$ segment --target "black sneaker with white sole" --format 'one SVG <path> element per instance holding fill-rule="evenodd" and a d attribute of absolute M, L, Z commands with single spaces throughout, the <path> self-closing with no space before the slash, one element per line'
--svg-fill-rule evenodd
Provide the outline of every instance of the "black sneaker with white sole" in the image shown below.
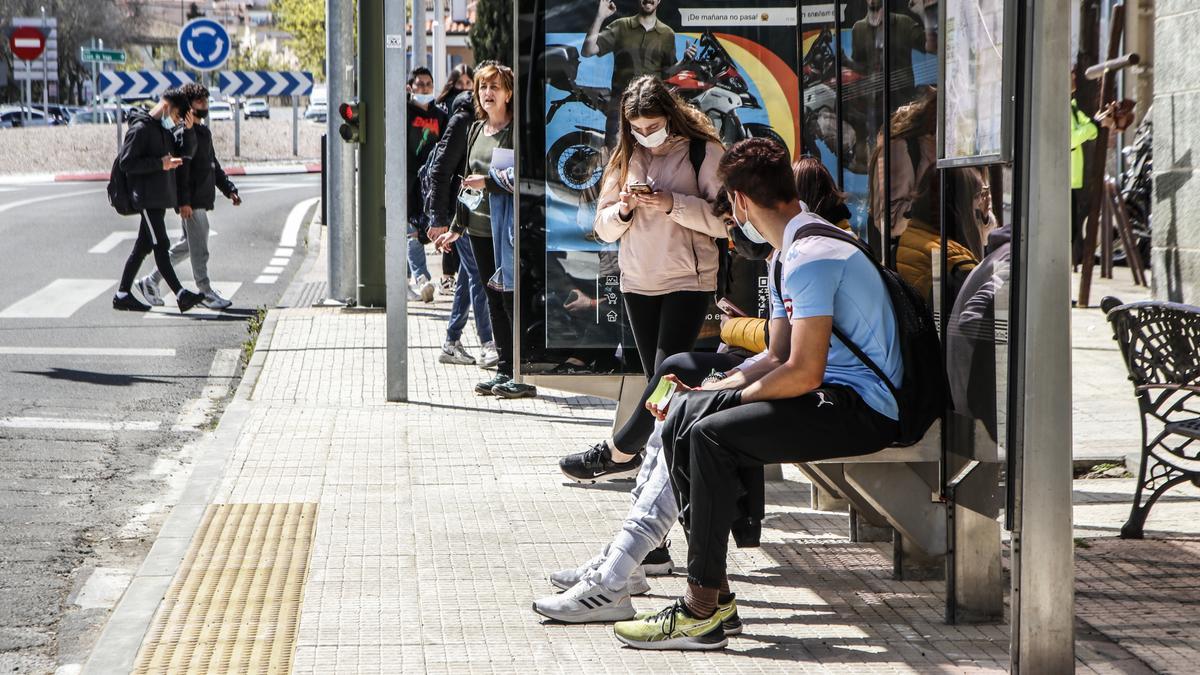
<path fill-rule="evenodd" d="M 151 307 L 139 301 L 131 293 L 127 293 L 123 296 L 114 295 L 112 302 L 112 306 L 114 310 L 124 311 L 149 312 Z"/>
<path fill-rule="evenodd" d="M 205 296 L 187 289 L 182 289 L 177 297 L 177 303 L 179 311 L 183 313 L 201 304 L 204 300 Z"/>
<path fill-rule="evenodd" d="M 673 561 L 670 554 L 669 547 L 669 539 L 646 555 L 642 562 L 642 568 L 647 576 L 660 576 L 671 575 L 673 572 Z"/>
<path fill-rule="evenodd" d="M 565 456 L 559 461 L 560 469 L 565 476 L 577 482 L 586 483 L 594 483 L 598 480 L 611 480 L 636 476 L 642 463 L 642 455 L 637 455 L 630 461 L 623 463 L 613 462 L 610 451 L 606 442 L 600 442 L 584 452 Z"/>

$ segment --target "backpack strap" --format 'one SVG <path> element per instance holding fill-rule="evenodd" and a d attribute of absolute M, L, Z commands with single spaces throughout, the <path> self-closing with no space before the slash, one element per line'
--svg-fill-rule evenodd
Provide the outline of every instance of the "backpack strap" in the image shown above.
<path fill-rule="evenodd" d="M 852 235 L 828 223 L 816 221 L 800 227 L 793 236 L 792 244 L 802 239 L 817 236 L 835 239 L 851 244 L 861 251 L 876 267 L 882 276 L 884 272 L 877 260 L 873 257 L 865 244 Z M 865 365 L 885 384 L 897 402 L 899 401 L 899 392 L 891 380 L 874 361 L 860 347 L 835 325 L 831 323 L 832 333 Z M 782 298 L 782 278 L 783 254 L 790 245 L 777 256 L 774 272 L 776 288 Z"/>
<path fill-rule="evenodd" d="M 707 154 L 707 139 L 701 138 L 692 138 L 689 144 L 689 159 L 697 178 L 697 186 L 699 187 L 701 169 L 706 158 Z"/>

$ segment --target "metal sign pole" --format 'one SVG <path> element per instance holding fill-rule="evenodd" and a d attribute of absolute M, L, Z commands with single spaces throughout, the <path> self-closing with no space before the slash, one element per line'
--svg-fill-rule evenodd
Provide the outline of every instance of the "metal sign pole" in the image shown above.
<path fill-rule="evenodd" d="M 1068 221 L 1069 153 L 1063 152 L 1069 141 L 1068 73 L 1063 64 L 1069 63 L 1070 9 L 1069 3 L 1024 1 L 1019 3 L 1022 13 L 1023 103 L 1019 161 L 1024 169 L 1018 189 L 1024 196 L 1019 244 L 1021 276 L 1017 279 L 1020 340 L 1016 355 L 1016 396 L 1019 424 L 1015 429 L 1015 520 L 1012 541 L 1012 622 L 1010 654 L 1013 673 L 1061 673 L 1074 671 L 1074 582 L 1072 524 L 1072 411 L 1070 326 L 1070 244 L 1065 233 L 1039 224 Z"/>
<path fill-rule="evenodd" d="M 234 141 L 234 157 L 240 157 L 240 126 L 240 115 L 238 114 L 239 102 L 239 97 L 235 96 L 233 99 L 232 105 L 234 113 L 233 115 L 235 136 Z"/>
<path fill-rule="evenodd" d="M 45 7 L 41 6 L 42 26 L 42 31 L 46 41 L 46 46 L 42 52 L 43 87 L 42 92 L 42 102 L 43 106 L 42 110 L 49 122 L 48 101 L 48 57 L 50 36 L 50 32 L 47 28 L 47 24 L 45 11 Z"/>
<path fill-rule="evenodd" d="M 326 0 L 327 30 L 327 135 L 328 139 L 326 175 L 329 184 L 325 196 L 327 203 L 329 294 L 333 300 L 348 301 L 357 296 L 357 262 L 355 212 L 356 196 L 355 173 L 355 146 L 340 141 L 339 130 L 341 120 L 336 111 L 339 104 L 355 97 L 354 56 L 354 8 L 352 3 L 336 0 Z"/>
<path fill-rule="evenodd" d="M 25 110 L 26 126 L 30 125 L 32 121 L 32 62 L 28 60 L 26 62 L 26 103 Z"/>
<path fill-rule="evenodd" d="M 387 96 L 384 105 L 384 139 L 368 136 L 367 143 L 378 144 L 383 140 L 385 152 L 384 163 L 385 242 L 386 344 L 386 397 L 388 401 L 403 402 L 408 400 L 407 270 L 408 266 L 407 205 L 407 104 L 404 96 Z M 384 19 L 384 82 L 398 82 L 404 80 L 408 71 L 405 45 L 406 21 L 406 5 L 400 2 L 386 2 L 383 9 Z M 422 0 L 413 4 L 420 5 Z"/>
<path fill-rule="evenodd" d="M 292 135 L 293 155 L 298 157 L 298 123 L 299 117 L 298 102 L 299 96 L 295 94 L 291 95 L 292 103 Z"/>

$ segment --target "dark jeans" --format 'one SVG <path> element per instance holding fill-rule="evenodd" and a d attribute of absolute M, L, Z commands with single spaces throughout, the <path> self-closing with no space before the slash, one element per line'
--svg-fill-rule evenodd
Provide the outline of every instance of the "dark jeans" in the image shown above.
<path fill-rule="evenodd" d="M 153 252 L 157 269 L 174 294 L 178 294 L 182 287 L 176 275 L 170 260 L 170 242 L 165 229 L 165 209 L 143 209 L 137 239 L 124 267 L 119 286 L 119 292 L 129 292 L 141 265 L 147 255 Z"/>
<path fill-rule="evenodd" d="M 635 454 L 641 452 L 653 430 L 655 418 L 645 407 L 646 402 L 653 392 L 659 380 L 667 374 L 674 374 L 683 382 L 690 386 L 696 386 L 714 370 L 723 372 L 733 369 L 743 362 L 743 357 L 726 354 L 686 352 L 673 355 L 664 360 L 650 379 L 634 413 L 614 435 L 613 440 L 617 449 L 628 454 Z"/>
<path fill-rule="evenodd" d="M 678 353 L 689 352 L 693 349 L 705 319 L 712 293 L 700 291 L 679 291 L 660 295 L 651 296 L 632 293 L 623 293 L 630 324 L 644 373 L 649 378 L 667 357 Z"/>
<path fill-rule="evenodd" d="M 807 462 L 872 453 L 891 445 L 899 431 L 897 423 L 869 407 L 851 387 L 827 384 L 808 394 L 796 398 L 735 405 L 732 391 L 692 392 L 672 401 L 663 434 L 664 447 L 676 496 L 680 503 L 680 517 L 688 536 L 688 581 L 709 588 L 718 588 L 726 575 L 726 558 L 731 527 L 739 515 L 739 500 L 746 490 L 738 474 L 741 470 L 788 462 Z"/>
<path fill-rule="evenodd" d="M 512 377 L 514 371 L 513 352 L 513 329 L 514 293 L 497 291 L 486 285 L 487 280 L 491 279 L 496 270 L 493 242 L 492 238 L 469 235 L 481 278 L 484 282 L 488 301 L 488 308 L 492 326 L 492 334 L 499 357 L 498 373 Z"/>

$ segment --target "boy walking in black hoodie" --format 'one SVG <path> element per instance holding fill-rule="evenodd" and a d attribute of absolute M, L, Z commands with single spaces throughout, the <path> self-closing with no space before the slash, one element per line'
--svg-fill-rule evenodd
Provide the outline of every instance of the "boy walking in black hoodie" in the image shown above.
<path fill-rule="evenodd" d="M 193 155 L 195 148 L 195 138 L 191 131 L 194 121 L 187 98 L 179 89 L 172 89 L 163 94 L 158 104 L 148 112 L 136 110 L 129 114 L 129 127 L 119 154 L 119 169 L 125 173 L 132 203 L 141 213 L 141 223 L 134 247 L 125 265 L 118 290 L 112 301 L 114 310 L 148 312 L 150 307 L 137 300 L 130 291 L 139 268 L 147 254 L 153 252 L 156 265 L 176 297 L 180 312 L 186 312 L 201 302 L 204 296 L 182 287 L 171 265 L 168 239 L 165 227 L 165 210 L 177 206 L 175 171 L 182 163 L 181 157 Z"/>
<path fill-rule="evenodd" d="M 178 197 L 178 212 L 181 216 L 183 237 L 170 249 L 170 262 L 175 266 L 190 257 L 194 278 L 198 291 L 204 296 L 203 305 L 209 309 L 224 310 L 233 304 L 214 290 L 209 279 L 207 265 L 209 254 L 208 244 L 209 232 L 208 212 L 214 208 L 217 189 L 236 206 L 242 203 L 236 187 L 223 170 L 215 154 L 211 130 L 205 124 L 195 124 L 190 132 L 195 135 L 196 146 L 193 156 L 185 158 L 176 173 Z M 203 85 L 189 83 L 180 89 L 187 98 L 193 115 L 200 120 L 208 116 L 209 92 Z M 157 289 L 164 276 L 156 270 L 149 275 L 139 280 L 135 286 L 151 305 L 160 306 L 164 303 Z"/>

